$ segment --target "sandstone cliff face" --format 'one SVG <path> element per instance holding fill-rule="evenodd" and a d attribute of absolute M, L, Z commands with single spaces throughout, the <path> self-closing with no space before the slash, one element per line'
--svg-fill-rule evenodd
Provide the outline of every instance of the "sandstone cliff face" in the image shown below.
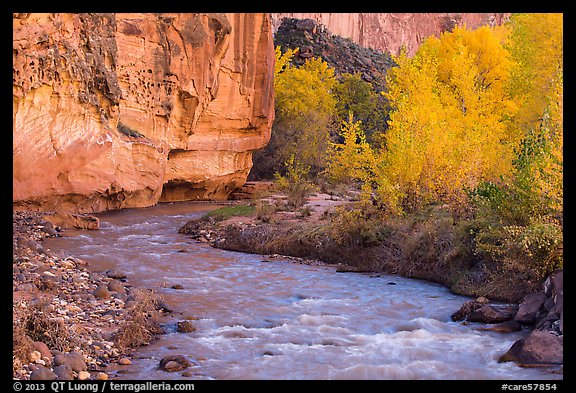
<path fill-rule="evenodd" d="M 151 206 L 159 201 L 173 201 L 197 199 L 224 199 L 245 181 L 252 164 L 251 153 L 268 142 L 274 114 L 273 101 L 273 74 L 274 56 L 270 17 L 266 14 L 13 14 L 13 200 L 16 207 L 81 212 L 95 212 L 119 208 Z"/>
<path fill-rule="evenodd" d="M 282 18 L 314 19 L 327 27 L 331 33 L 350 39 L 357 44 L 361 46 L 388 52 L 397 55 L 404 44 L 407 48 L 409 55 L 413 55 L 426 37 L 433 35 L 437 36 L 442 32 L 448 30 L 456 24 L 465 24 L 472 29 L 484 25 L 501 25 L 511 14 L 499 13 L 276 13 L 272 15 L 274 32 L 279 27 Z"/>

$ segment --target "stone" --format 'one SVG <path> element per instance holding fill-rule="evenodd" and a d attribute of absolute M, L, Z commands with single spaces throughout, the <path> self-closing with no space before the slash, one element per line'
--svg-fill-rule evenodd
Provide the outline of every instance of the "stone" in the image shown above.
<path fill-rule="evenodd" d="M 75 265 L 72 261 L 66 260 L 60 262 L 60 266 L 65 269 L 72 269 L 76 266 Z"/>
<path fill-rule="evenodd" d="M 108 290 L 114 292 L 123 293 L 125 292 L 125 288 L 123 283 L 120 280 L 114 279 L 108 283 Z"/>
<path fill-rule="evenodd" d="M 106 373 L 102 372 L 98 372 L 96 375 L 96 380 L 108 380 L 109 378 L 109 377 Z"/>
<path fill-rule="evenodd" d="M 177 323 L 177 331 L 183 333 L 185 333 L 194 332 L 196 329 L 193 324 L 189 321 L 180 321 L 178 322 Z"/>
<path fill-rule="evenodd" d="M 498 323 L 506 321 L 511 319 L 514 317 L 514 313 L 512 310 L 504 308 L 498 308 L 492 305 L 484 305 L 477 309 L 470 314 L 467 319 L 471 322 L 491 323 Z"/>
<path fill-rule="evenodd" d="M 462 321 L 466 319 L 472 312 L 480 308 L 488 302 L 480 301 L 478 299 L 465 302 L 460 308 L 460 309 L 451 315 L 451 319 L 454 321 Z"/>
<path fill-rule="evenodd" d="M 30 362 L 36 363 L 39 360 L 41 360 L 42 356 L 40 352 L 35 350 L 31 352 L 29 358 Z"/>
<path fill-rule="evenodd" d="M 118 360 L 118 363 L 121 365 L 130 365 L 133 363 L 127 358 L 122 358 Z"/>
<path fill-rule="evenodd" d="M 125 293 L 119 293 L 117 292 L 112 295 L 115 299 L 116 299 L 120 300 L 125 303 L 126 303 L 127 299 L 128 299 L 128 295 Z"/>
<path fill-rule="evenodd" d="M 25 17 L 13 18 L 13 200 L 16 207 L 32 204 L 40 210 L 74 214 L 91 213 L 124 208 L 151 206 L 159 202 L 206 199 L 225 200 L 232 191 L 244 183 L 252 166 L 252 153 L 268 144 L 274 113 L 273 84 L 275 59 L 270 13 L 85 13 L 31 13 Z"/>
<path fill-rule="evenodd" d="M 166 303 L 162 301 L 159 301 L 157 304 L 157 309 L 167 313 L 173 313 L 174 310 Z"/>
<path fill-rule="evenodd" d="M 563 364 L 563 340 L 559 337 L 549 332 L 534 330 L 528 336 L 516 341 L 506 353 L 499 358 L 499 362 L 513 361 L 522 365 L 538 365 Z"/>
<path fill-rule="evenodd" d="M 535 325 L 535 329 L 540 330 L 546 331 L 547 330 L 553 330 L 553 326 L 554 322 L 558 321 L 560 317 L 560 315 L 555 313 L 553 309 L 548 312 L 548 314 L 543 317 L 539 319 Z"/>
<path fill-rule="evenodd" d="M 111 297 L 111 294 L 107 286 L 103 285 L 100 285 L 94 290 L 92 294 L 98 299 L 107 299 Z"/>
<path fill-rule="evenodd" d="M 68 353 L 62 353 L 54 356 L 54 366 L 64 365 L 68 365 L 73 371 L 78 372 L 82 371 L 87 369 L 87 365 L 81 353 L 75 352 Z"/>
<path fill-rule="evenodd" d="M 32 372 L 30 376 L 30 380 L 55 380 L 57 379 L 57 375 L 49 369 L 45 367 L 41 366 L 38 366 L 38 368 Z"/>
<path fill-rule="evenodd" d="M 315 20 L 311 19 L 301 19 L 297 21 L 296 25 L 296 29 L 305 31 L 314 32 L 317 24 Z"/>
<path fill-rule="evenodd" d="M 127 275 L 123 272 L 114 270 L 107 270 L 106 272 L 106 276 L 110 278 L 115 279 L 121 280 L 126 279 Z"/>
<path fill-rule="evenodd" d="M 544 292 L 548 297 L 552 296 L 558 292 L 558 291 L 563 290 L 563 270 L 559 270 L 550 274 L 547 278 L 544 284 Z"/>
<path fill-rule="evenodd" d="M 546 311 L 548 311 L 553 308 L 555 304 L 554 301 L 554 296 L 551 296 L 547 298 L 544 304 L 544 307 Z"/>
<path fill-rule="evenodd" d="M 26 243 L 27 246 L 33 251 L 38 251 L 41 247 L 41 245 L 39 243 L 32 239 L 29 239 Z"/>
<path fill-rule="evenodd" d="M 92 272 L 91 274 L 90 272 L 89 279 L 92 281 L 98 281 L 105 277 L 104 276 L 104 275 L 100 273 L 96 272 Z"/>
<path fill-rule="evenodd" d="M 513 321 L 506 321 L 499 323 L 490 325 L 481 329 L 482 330 L 487 331 L 491 331 L 501 333 L 507 333 L 514 332 L 522 330 L 522 326 L 519 322 Z"/>
<path fill-rule="evenodd" d="M 48 221 L 44 219 L 39 223 L 45 228 L 50 228 L 54 229 L 55 228 L 52 222 Z"/>
<path fill-rule="evenodd" d="M 274 182 L 270 181 L 248 181 L 239 188 L 235 190 L 230 194 L 229 199 L 231 200 L 254 199 L 258 197 L 258 195 L 272 191 L 274 186 Z"/>
<path fill-rule="evenodd" d="M 55 214 L 45 215 L 44 218 L 46 221 L 50 222 L 55 226 L 63 228 L 63 229 L 72 228 L 80 229 L 97 230 L 100 228 L 99 219 L 94 216 L 82 214 L 72 214 L 60 212 Z"/>
<path fill-rule="evenodd" d="M 546 299 L 546 295 L 542 292 L 538 292 L 536 293 L 528 294 L 520 304 L 519 308 L 514 320 L 522 324 L 534 324 L 538 315 L 540 314 L 544 306 Z"/>
<path fill-rule="evenodd" d="M 171 355 L 165 357 L 161 360 L 159 364 L 159 368 L 165 371 L 169 372 L 173 372 L 182 370 L 191 366 L 190 362 L 182 355 Z"/>
<path fill-rule="evenodd" d="M 51 236 L 55 237 L 58 236 L 58 232 L 53 228 L 50 228 L 46 227 L 41 230 L 49 236 L 49 237 Z"/>
<path fill-rule="evenodd" d="M 174 284 L 176 285 L 172 285 L 171 288 L 171 289 L 180 290 L 185 288 L 183 286 L 179 284 Z"/>
<path fill-rule="evenodd" d="M 89 380 L 91 378 L 91 374 L 89 372 L 85 371 L 80 371 L 79 373 L 78 371 L 77 379 L 80 380 Z"/>
<path fill-rule="evenodd" d="M 73 372 L 70 366 L 66 364 L 61 364 L 63 365 L 56 366 L 52 369 L 57 376 L 56 380 L 72 380 L 74 379 Z"/>
<path fill-rule="evenodd" d="M 554 297 L 554 305 L 553 310 L 554 310 L 556 314 L 560 315 L 563 311 L 563 289 L 559 290 L 558 290 L 557 294 Z"/>

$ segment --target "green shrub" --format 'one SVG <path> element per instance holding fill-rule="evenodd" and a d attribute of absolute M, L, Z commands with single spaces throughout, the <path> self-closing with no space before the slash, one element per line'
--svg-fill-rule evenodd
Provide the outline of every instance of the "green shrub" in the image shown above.
<path fill-rule="evenodd" d="M 315 189 L 315 185 L 307 179 L 311 167 L 303 165 L 300 161 L 296 161 L 294 155 L 291 155 L 289 159 L 285 163 L 286 174 L 282 176 L 279 172 L 275 172 L 276 184 L 277 189 L 287 193 L 287 207 L 294 210 L 302 206 L 306 203 L 307 198 Z"/>
<path fill-rule="evenodd" d="M 212 211 L 206 214 L 205 217 L 213 218 L 217 221 L 223 221 L 232 217 L 237 216 L 244 216 L 248 217 L 253 216 L 256 208 L 254 205 L 250 205 L 238 204 L 240 205 L 225 206 L 221 208 Z"/>

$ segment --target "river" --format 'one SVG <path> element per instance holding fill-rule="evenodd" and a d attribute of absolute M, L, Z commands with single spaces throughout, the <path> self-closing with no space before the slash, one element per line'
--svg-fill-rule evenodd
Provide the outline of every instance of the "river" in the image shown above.
<path fill-rule="evenodd" d="M 498 363 L 497 358 L 527 332 L 503 334 L 478 330 L 483 324 L 451 322 L 450 316 L 469 298 L 452 294 L 444 287 L 423 281 L 382 274 L 336 273 L 334 267 L 299 263 L 284 259 L 220 250 L 178 234 L 178 229 L 190 219 L 197 217 L 216 206 L 202 203 L 172 203 L 141 209 L 130 209 L 100 214 L 101 231 L 66 231 L 63 237 L 45 240 L 46 246 L 54 251 L 81 258 L 89 262 L 91 271 L 118 270 L 126 273 L 129 284 L 153 288 L 177 311 L 165 321 L 170 332 L 147 346 L 139 348 L 131 366 L 122 366 L 114 378 L 138 380 L 197 379 L 489 379 L 561 379 L 563 377 L 537 368 L 522 368 L 512 363 Z M 156 369 L 162 356 L 182 354 L 194 363 L 185 376 L 181 372 L 170 373 Z M 190 333 L 175 332 L 175 322 L 190 318 L 196 329 Z M 183 289 L 172 289 L 172 285 L 180 285 Z"/>

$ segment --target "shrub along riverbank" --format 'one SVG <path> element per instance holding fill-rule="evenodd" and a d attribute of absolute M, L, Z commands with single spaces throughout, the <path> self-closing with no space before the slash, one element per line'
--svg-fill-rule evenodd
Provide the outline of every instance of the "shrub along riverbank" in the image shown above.
<path fill-rule="evenodd" d="M 256 206 L 252 215 L 246 215 L 247 207 L 236 207 L 243 216 L 235 216 L 228 211 L 225 216 L 219 216 L 216 211 L 202 218 L 191 221 L 181 228 L 180 232 L 208 242 L 217 248 L 260 254 L 277 254 L 317 260 L 331 264 L 339 264 L 339 270 L 383 272 L 436 282 L 445 285 L 455 293 L 474 297 L 483 296 L 496 300 L 518 302 L 527 294 L 541 287 L 545 277 L 539 276 L 537 272 L 505 265 L 483 258 L 475 249 L 474 229 L 477 224 L 474 220 L 457 220 L 452 211 L 445 206 L 433 205 L 418 214 L 402 217 L 392 217 L 387 220 L 361 218 L 359 211 L 350 208 L 352 202 L 339 203 L 340 206 L 319 205 L 315 199 L 302 205 L 300 211 L 311 211 L 307 215 L 287 206 L 287 198 L 279 195 L 273 201 L 251 202 Z M 273 207 L 266 215 L 261 214 L 267 208 Z M 334 197 L 325 195 L 325 202 Z"/>
<path fill-rule="evenodd" d="M 353 202 L 325 194 L 315 194 L 298 208 L 290 205 L 288 197 L 281 194 L 250 202 L 251 209 L 244 204 L 226 208 L 225 214 L 218 214 L 218 210 L 184 225 L 179 232 L 218 248 L 260 254 L 277 254 L 306 259 L 312 259 L 337 265 L 337 272 L 375 272 L 388 273 L 440 283 L 446 286 L 454 293 L 477 298 L 464 304 L 452 317 L 453 321 L 478 322 L 488 324 L 481 329 L 504 333 L 525 329 L 535 329 L 517 342 L 498 361 L 513 361 L 525 367 L 551 367 L 549 371 L 562 373 L 563 354 L 563 279 L 562 270 L 547 276 L 541 275 L 541 269 L 519 268 L 514 264 L 502 264 L 476 251 L 475 236 L 479 224 L 476 220 L 459 217 L 445 205 L 434 205 L 408 216 L 370 219 L 354 208 Z M 502 307 L 497 300 L 519 305 Z M 254 210 L 252 216 L 245 212 Z"/>

